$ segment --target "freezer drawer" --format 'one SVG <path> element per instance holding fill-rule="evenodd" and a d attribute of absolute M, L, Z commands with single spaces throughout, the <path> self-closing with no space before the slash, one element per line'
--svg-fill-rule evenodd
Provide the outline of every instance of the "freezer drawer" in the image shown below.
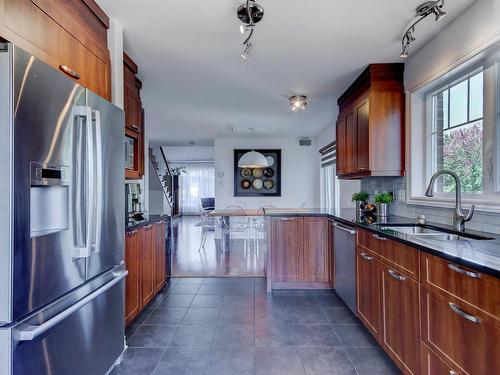
<path fill-rule="evenodd" d="M 26 375 L 30 374 L 45 375 L 102 375 L 106 374 L 123 352 L 124 348 L 124 279 L 127 272 L 122 270 L 113 272 L 113 278 L 93 292 L 53 317 L 40 321 L 40 313 L 35 317 L 12 328 L 13 350 L 12 361 L 13 375 Z"/>

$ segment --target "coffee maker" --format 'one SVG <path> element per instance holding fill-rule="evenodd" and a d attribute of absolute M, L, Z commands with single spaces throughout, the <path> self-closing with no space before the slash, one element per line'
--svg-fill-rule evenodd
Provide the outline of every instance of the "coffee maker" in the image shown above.
<path fill-rule="evenodd" d="M 144 215 L 142 198 L 142 194 L 141 185 L 138 183 L 125 183 L 126 195 L 126 216 L 128 223 L 137 221 L 144 220 Z"/>

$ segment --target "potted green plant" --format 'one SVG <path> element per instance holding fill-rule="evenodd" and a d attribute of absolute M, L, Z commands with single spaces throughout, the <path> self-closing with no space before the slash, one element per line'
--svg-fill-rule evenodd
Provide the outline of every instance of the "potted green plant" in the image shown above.
<path fill-rule="evenodd" d="M 368 201 L 369 195 L 367 192 L 362 191 L 360 192 L 353 193 L 352 198 L 352 203 L 353 201 L 356 205 L 356 212 L 362 212 L 364 208 L 364 207 Z"/>
<path fill-rule="evenodd" d="M 393 197 L 392 193 L 386 192 L 374 196 L 375 203 L 377 207 L 377 215 L 381 217 L 387 217 L 389 214 L 389 203 L 393 203 Z"/>

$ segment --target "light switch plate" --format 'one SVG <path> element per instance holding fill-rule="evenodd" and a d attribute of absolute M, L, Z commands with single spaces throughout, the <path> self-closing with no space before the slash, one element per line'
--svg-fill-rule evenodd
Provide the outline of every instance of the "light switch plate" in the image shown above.
<path fill-rule="evenodd" d="M 397 202 L 405 203 L 405 190 L 401 189 L 402 190 L 397 190 L 396 199 Z"/>

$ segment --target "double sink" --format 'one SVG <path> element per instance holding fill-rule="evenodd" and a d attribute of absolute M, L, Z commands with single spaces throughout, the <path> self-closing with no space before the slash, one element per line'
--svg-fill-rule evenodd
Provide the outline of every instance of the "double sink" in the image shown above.
<path fill-rule="evenodd" d="M 468 233 L 451 230 L 430 225 L 424 224 L 400 223 L 402 224 L 389 224 L 385 225 L 383 224 L 379 225 L 380 229 L 385 230 L 390 230 L 418 238 L 424 239 L 449 241 L 470 239 L 477 240 L 492 240 L 494 238 Z"/>

